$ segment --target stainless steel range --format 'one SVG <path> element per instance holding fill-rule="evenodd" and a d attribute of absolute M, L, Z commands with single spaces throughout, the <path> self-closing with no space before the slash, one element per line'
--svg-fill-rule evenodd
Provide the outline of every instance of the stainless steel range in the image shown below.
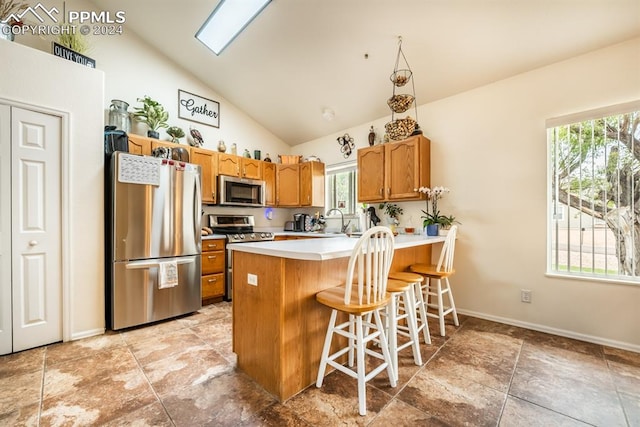
<path fill-rule="evenodd" d="M 209 217 L 209 226 L 212 230 L 214 234 L 222 234 L 226 236 L 227 243 L 246 243 L 253 242 L 270 241 L 274 240 L 274 234 L 270 232 L 254 232 L 255 219 L 253 215 L 237 215 L 211 214 Z M 232 269 L 232 261 L 233 251 L 227 249 L 226 264 L 226 280 L 225 299 L 230 301 L 232 297 L 233 274 Z"/>

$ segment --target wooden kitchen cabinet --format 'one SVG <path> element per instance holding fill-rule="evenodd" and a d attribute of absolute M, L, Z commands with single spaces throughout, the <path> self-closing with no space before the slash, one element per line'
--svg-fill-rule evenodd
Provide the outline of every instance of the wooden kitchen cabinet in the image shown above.
<path fill-rule="evenodd" d="M 430 140 L 420 134 L 402 141 L 384 144 L 358 150 L 358 202 L 404 201 L 421 199 L 421 193 L 413 190 L 423 186 L 430 186 Z"/>
<path fill-rule="evenodd" d="M 201 181 L 202 185 L 201 189 L 202 195 L 202 204 L 215 204 L 217 199 L 217 180 L 218 152 L 213 151 L 197 147 L 191 147 L 190 152 L 190 162 L 201 166 Z"/>
<path fill-rule="evenodd" d="M 276 164 L 276 204 L 280 207 L 296 207 L 300 206 L 300 189 L 299 168 L 299 164 Z"/>
<path fill-rule="evenodd" d="M 262 162 L 260 160 L 252 159 L 230 154 L 219 154 L 218 161 L 218 173 L 223 175 L 254 179 L 262 179 Z"/>
<path fill-rule="evenodd" d="M 129 153 L 133 154 L 142 155 L 151 155 L 152 148 L 151 147 L 151 138 L 146 137 L 139 135 L 132 134 L 128 134 L 128 147 Z"/>
<path fill-rule="evenodd" d="M 263 162 L 263 179 L 265 182 L 265 204 L 268 206 L 276 206 L 276 164 L 267 162 Z"/>
<path fill-rule="evenodd" d="M 300 188 L 300 206 L 324 207 L 325 197 L 325 167 L 324 163 L 312 161 L 299 164 Z"/>
<path fill-rule="evenodd" d="M 202 304 L 204 305 L 221 301 L 225 292 L 225 264 L 226 258 L 225 243 L 225 239 L 202 239 L 202 260 L 201 264 L 202 272 Z"/>

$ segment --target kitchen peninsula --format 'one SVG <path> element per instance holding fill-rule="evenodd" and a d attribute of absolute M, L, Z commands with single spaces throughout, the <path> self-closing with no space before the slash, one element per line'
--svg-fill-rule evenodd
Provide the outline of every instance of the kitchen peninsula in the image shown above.
<path fill-rule="evenodd" d="M 315 382 L 326 330 L 331 310 L 315 301 L 316 292 L 339 285 L 345 280 L 348 261 L 357 239 L 345 236 L 337 237 L 236 244 L 229 244 L 228 249 L 233 249 L 233 348 L 238 357 L 237 366 L 282 401 L 286 400 Z M 410 264 L 431 262 L 431 244 L 444 242 L 444 237 L 432 237 L 413 235 L 398 235 L 395 240 L 395 251 L 391 271 L 404 271 Z"/>

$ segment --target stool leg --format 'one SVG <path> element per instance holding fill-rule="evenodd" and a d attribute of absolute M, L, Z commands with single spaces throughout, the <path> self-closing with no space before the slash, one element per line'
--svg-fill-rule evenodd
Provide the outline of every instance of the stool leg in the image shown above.
<path fill-rule="evenodd" d="M 406 309 L 408 314 L 407 321 L 410 338 L 412 342 L 414 361 L 416 365 L 421 366 L 422 364 L 422 360 L 419 345 L 419 337 L 417 327 L 417 316 L 415 302 L 414 286 L 412 284 L 404 293 L 404 301 L 405 311 Z M 397 355 L 396 357 L 396 365 L 397 363 Z"/>
<path fill-rule="evenodd" d="M 395 376 L 393 372 L 393 368 L 391 363 L 391 359 L 388 342 L 384 332 L 384 327 L 381 320 L 380 314 L 380 310 L 374 311 L 374 315 L 377 327 L 380 332 L 380 338 L 379 338 L 384 359 L 387 364 L 387 371 L 389 378 L 391 387 L 396 387 L 397 383 Z"/>
<path fill-rule="evenodd" d="M 444 278 L 446 285 L 446 287 L 448 294 L 449 301 L 451 309 L 453 316 L 455 326 L 459 326 L 459 322 L 452 293 L 449 282 L 448 277 Z"/>
<path fill-rule="evenodd" d="M 316 384 L 317 387 L 321 387 L 323 382 L 324 374 L 325 376 L 326 367 L 332 340 L 333 330 L 335 326 L 337 315 L 337 310 L 332 310 L 330 321 L 328 326 L 321 358 Z"/>
<path fill-rule="evenodd" d="M 388 343 L 391 362 L 395 380 L 397 381 L 398 377 L 398 362 L 397 339 L 397 305 L 398 293 L 392 293 L 389 305 L 387 307 L 387 311 Z"/>
<path fill-rule="evenodd" d="M 438 309 L 438 313 L 440 328 L 440 335 L 445 337 L 445 326 L 443 309 L 442 286 L 441 279 L 437 279 L 437 293 Z"/>
<path fill-rule="evenodd" d="M 428 325 L 426 307 L 422 291 L 422 287 L 419 281 L 413 284 L 414 289 L 414 293 L 417 299 L 416 306 L 416 323 L 419 316 L 422 324 L 420 327 L 424 330 L 423 331 L 424 339 L 426 344 L 431 344 L 430 332 Z"/>
<path fill-rule="evenodd" d="M 360 415 L 366 415 L 366 382 L 365 378 L 366 374 L 365 369 L 365 358 L 362 316 L 356 316 L 356 335 L 357 373 L 359 404 L 359 411 Z"/>

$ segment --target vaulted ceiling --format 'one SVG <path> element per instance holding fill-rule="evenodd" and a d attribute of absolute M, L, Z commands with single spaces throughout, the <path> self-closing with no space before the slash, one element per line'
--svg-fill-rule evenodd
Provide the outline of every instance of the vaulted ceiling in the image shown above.
<path fill-rule="evenodd" d="M 413 72 L 417 103 L 423 104 L 635 37 L 640 36 L 640 0 L 273 0 L 220 56 L 216 56 L 193 36 L 217 4 L 218 0 L 92 0 L 102 10 L 126 10 L 126 30 L 135 32 L 144 40 L 171 58 L 288 144 L 295 145 L 391 114 L 386 102 L 393 92 L 389 77 L 395 66 L 399 35 L 403 40 L 402 49 Z M 322 118 L 322 110 L 331 108 L 336 115 L 330 122 Z"/>

